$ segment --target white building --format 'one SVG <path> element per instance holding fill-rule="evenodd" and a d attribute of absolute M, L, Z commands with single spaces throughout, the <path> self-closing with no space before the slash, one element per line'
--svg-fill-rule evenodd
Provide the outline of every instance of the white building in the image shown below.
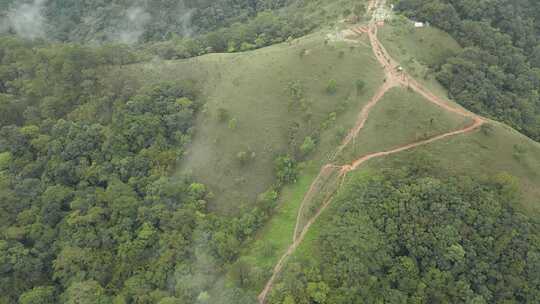
<path fill-rule="evenodd" d="M 414 26 L 417 28 L 421 28 L 425 26 L 426 25 L 422 22 L 414 22 Z"/>

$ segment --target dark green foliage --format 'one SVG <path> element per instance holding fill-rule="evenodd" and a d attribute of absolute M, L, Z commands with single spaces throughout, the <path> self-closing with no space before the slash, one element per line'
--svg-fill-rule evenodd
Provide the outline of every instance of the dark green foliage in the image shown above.
<path fill-rule="evenodd" d="M 304 141 L 300 147 L 300 151 L 301 153 L 304 157 L 308 155 L 314 151 L 316 147 L 316 143 L 312 137 L 309 136 L 305 138 Z"/>
<path fill-rule="evenodd" d="M 538 1 L 523 1 L 501 0 L 486 2 L 454 0 L 432 0 L 428 1 L 410 0 L 401 0 L 398 5 L 399 9 L 412 18 L 422 21 L 428 21 L 452 34 L 465 48 L 458 54 L 439 64 L 437 78 L 448 89 L 450 96 L 468 108 L 478 113 L 491 116 L 508 124 L 536 140 L 540 140 L 540 100 L 538 92 L 540 81 L 539 59 L 540 42 L 538 38 L 540 31 L 540 6 Z"/>
<path fill-rule="evenodd" d="M 355 85 L 357 93 L 358 94 L 362 93 L 366 85 L 366 82 L 363 80 L 359 79 L 355 81 Z"/>
<path fill-rule="evenodd" d="M 502 174 L 489 181 L 478 181 L 465 177 L 440 179 L 411 172 L 396 171 L 372 178 L 358 178 L 351 182 L 335 201 L 335 210 L 323 221 L 324 228 L 314 245 L 318 251 L 313 253 L 320 261 L 315 271 L 312 264 L 291 265 L 273 296 L 273 303 L 280 303 L 288 296 L 293 297 L 297 303 L 308 303 L 310 299 L 318 303 L 315 298 L 326 299 L 326 303 L 375 303 L 379 301 L 395 303 L 535 303 L 540 300 L 540 278 L 538 272 L 540 252 L 539 227 L 529 218 L 516 212 L 511 206 L 517 198 L 517 189 L 511 177 Z"/>
<path fill-rule="evenodd" d="M 243 22 L 260 12 L 268 10 L 276 10 L 289 4 L 291 0 L 236 0 L 196 1 L 190 0 L 180 1 L 176 0 L 128 1 L 123 0 L 97 1 L 72 0 L 67 2 L 62 0 L 50 0 L 43 3 L 41 11 L 44 18 L 44 31 L 47 36 L 56 40 L 78 42 L 131 40 L 152 41 L 169 39 L 175 36 L 185 36 L 196 35 L 215 30 L 237 22 Z M 19 1 L 8 0 L 0 2 L 0 16 L 4 17 L 8 9 L 20 5 Z M 35 1 L 25 1 L 30 4 Z"/>
<path fill-rule="evenodd" d="M 229 111 L 223 108 L 219 108 L 217 111 L 217 118 L 219 122 L 224 122 L 228 121 L 230 116 Z"/>
<path fill-rule="evenodd" d="M 20 296 L 19 301 L 20 304 L 55 304 L 55 291 L 54 287 L 50 286 L 44 287 L 36 287 L 31 290 L 26 292 Z"/>
<path fill-rule="evenodd" d="M 8 101 L 2 105 L 13 115 L 3 117 L 0 127 L 0 258 L 0 302 L 23 303 L 157 303 L 163 298 L 179 298 L 184 303 L 195 303 L 198 295 L 211 285 L 225 265 L 235 260 L 241 244 L 258 229 L 272 207 L 273 196 L 235 219 L 209 214 L 205 202 L 212 197 L 207 187 L 187 177 L 172 175 L 192 137 L 194 119 L 201 106 L 191 83 L 160 83 L 133 91 L 128 79 L 104 81 L 100 76 L 105 69 L 119 69 L 127 61 L 112 61 L 108 54 L 130 54 L 122 48 L 90 48 L 67 45 L 30 44 L 10 38 L 0 39 L 2 95 Z"/>
<path fill-rule="evenodd" d="M 276 173 L 278 185 L 283 185 L 292 183 L 296 183 L 298 173 L 297 164 L 296 160 L 288 156 L 281 156 L 276 159 L 275 163 Z"/>
<path fill-rule="evenodd" d="M 169 41 L 149 45 L 149 50 L 159 56 L 165 59 L 175 59 L 192 57 L 208 53 L 219 52 L 230 52 L 247 51 L 277 43 L 283 42 L 290 38 L 296 38 L 305 34 L 314 27 L 312 24 L 301 16 L 283 16 L 270 12 L 261 12 L 256 16 L 242 23 L 234 23 L 227 27 L 220 28 L 208 33 L 190 38 L 174 38 Z"/>
<path fill-rule="evenodd" d="M 336 93 L 338 88 L 336 80 L 332 79 L 330 79 L 325 89 L 328 94 L 332 95 Z"/>

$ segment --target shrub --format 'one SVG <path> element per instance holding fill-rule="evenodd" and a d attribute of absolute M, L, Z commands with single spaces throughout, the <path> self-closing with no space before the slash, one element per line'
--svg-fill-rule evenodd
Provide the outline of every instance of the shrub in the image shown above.
<path fill-rule="evenodd" d="M 326 92 L 331 95 L 335 94 L 337 91 L 337 84 L 336 80 L 332 79 L 328 82 L 328 84 L 326 88 Z"/>
<path fill-rule="evenodd" d="M 230 118 L 228 125 L 229 129 L 234 130 L 236 129 L 238 124 L 238 120 L 236 118 L 232 118 L 231 120 Z"/>
<path fill-rule="evenodd" d="M 227 109 L 221 108 L 220 107 L 217 111 L 217 117 L 219 122 L 224 122 L 228 120 L 230 115 Z"/>
<path fill-rule="evenodd" d="M 356 79 L 355 86 L 358 94 L 362 92 L 365 88 L 366 84 L 364 80 L 359 79 L 357 81 Z"/>
<path fill-rule="evenodd" d="M 237 153 L 237 158 L 240 163 L 242 166 L 245 165 L 256 158 L 256 153 L 254 152 L 246 151 L 242 151 Z"/>
<path fill-rule="evenodd" d="M 288 156 L 281 156 L 276 159 L 275 163 L 276 171 L 276 175 L 279 185 L 295 183 L 297 179 L 297 162 L 292 158 Z"/>
<path fill-rule="evenodd" d="M 316 146 L 316 144 L 314 140 L 309 136 L 307 137 L 306 137 L 303 143 L 300 148 L 300 150 L 303 156 L 306 156 L 313 152 Z"/>

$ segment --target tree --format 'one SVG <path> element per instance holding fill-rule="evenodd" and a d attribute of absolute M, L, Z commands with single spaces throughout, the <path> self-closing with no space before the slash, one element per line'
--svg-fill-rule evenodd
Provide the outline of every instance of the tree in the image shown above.
<path fill-rule="evenodd" d="M 291 295 L 287 295 L 283 301 L 283 304 L 294 304 L 296 303 L 294 299 Z"/>
<path fill-rule="evenodd" d="M 356 5 L 355 3 L 353 10 L 353 14 L 357 16 L 361 16 L 365 14 L 366 8 L 364 4 L 362 3 L 357 3 Z"/>
<path fill-rule="evenodd" d="M 105 294 L 105 290 L 95 281 L 84 281 L 74 283 L 70 286 L 62 296 L 63 302 L 67 304 L 111 304 L 112 302 L 110 298 Z"/>
<path fill-rule="evenodd" d="M 329 293 L 330 289 L 328 285 L 327 285 L 323 282 L 316 283 L 310 282 L 307 286 L 307 292 L 309 296 L 314 303 L 321 304 L 325 304 L 327 299 L 327 294 Z"/>
<path fill-rule="evenodd" d="M 235 130 L 237 128 L 238 124 L 238 120 L 236 118 L 232 118 L 229 120 L 228 127 L 231 130 Z"/>
<path fill-rule="evenodd" d="M 316 144 L 314 140 L 309 136 L 307 136 L 304 140 L 304 141 L 300 148 L 301 153 L 305 156 L 306 156 L 313 152 L 316 146 Z"/>
<path fill-rule="evenodd" d="M 335 94 L 337 91 L 337 84 L 336 80 L 332 79 L 330 79 L 326 87 L 326 92 L 331 95 Z"/>
<path fill-rule="evenodd" d="M 278 183 L 282 185 L 291 183 L 295 183 L 297 178 L 297 165 L 295 160 L 288 156 L 281 156 L 276 159 L 275 163 L 276 169 L 276 174 L 278 181 Z"/>
<path fill-rule="evenodd" d="M 178 298 L 174 297 L 166 297 L 162 299 L 157 303 L 160 304 L 182 304 L 186 303 L 186 302 Z"/>
<path fill-rule="evenodd" d="M 50 304 L 57 303 L 54 287 L 50 286 L 43 286 L 39 287 L 36 287 L 28 291 L 23 293 L 19 298 L 19 304 Z"/>
<path fill-rule="evenodd" d="M 249 263 L 244 260 L 241 259 L 234 264 L 233 265 L 231 271 L 231 276 L 236 285 L 240 287 L 245 288 L 249 286 L 253 283 L 252 272 L 252 267 Z"/>
<path fill-rule="evenodd" d="M 208 292 L 202 292 L 198 295 L 197 300 L 197 304 L 209 304 L 211 299 L 211 298 Z"/>
<path fill-rule="evenodd" d="M 363 92 L 364 88 L 365 88 L 366 84 L 364 80 L 358 79 L 355 83 L 355 87 L 358 95 Z"/>
<path fill-rule="evenodd" d="M 229 110 L 227 110 L 223 108 L 218 108 L 217 111 L 218 111 L 217 116 L 219 122 L 224 122 L 229 120 L 230 115 L 228 111 Z"/>

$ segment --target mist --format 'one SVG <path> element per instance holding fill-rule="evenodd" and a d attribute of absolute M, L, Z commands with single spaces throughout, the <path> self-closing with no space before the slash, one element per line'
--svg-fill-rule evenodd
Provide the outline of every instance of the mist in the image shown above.
<path fill-rule="evenodd" d="M 27 39 L 45 38 L 45 19 L 42 13 L 46 0 L 35 0 L 31 3 L 26 3 L 20 4 L 8 12 L 7 21 L 2 22 L 5 24 L 0 24 L 0 29 L 7 31 L 7 29 L 11 29 L 18 35 Z"/>
<path fill-rule="evenodd" d="M 134 44 L 138 42 L 141 37 L 144 33 L 146 26 L 152 21 L 151 15 L 147 12 L 141 7 L 130 7 L 125 11 L 123 15 L 123 19 L 121 23 L 120 29 L 116 31 L 109 35 L 109 39 L 118 42 L 128 44 Z"/>
<path fill-rule="evenodd" d="M 99 9 L 88 9 L 83 4 L 79 22 L 69 27 L 61 27 L 62 23 L 55 17 L 55 13 L 48 11 L 50 5 L 54 7 L 58 6 L 57 0 L 17 0 L 7 9 L 0 11 L 0 33 L 13 33 L 21 37 L 28 39 L 44 38 L 52 40 L 57 40 L 98 44 L 105 42 L 113 42 L 131 45 L 148 39 L 155 40 L 167 39 L 174 34 L 185 37 L 193 36 L 194 31 L 192 25 L 192 17 L 195 10 L 187 6 L 182 0 L 163 7 L 159 11 L 151 0 L 136 0 L 124 7 L 105 3 L 99 6 Z"/>

